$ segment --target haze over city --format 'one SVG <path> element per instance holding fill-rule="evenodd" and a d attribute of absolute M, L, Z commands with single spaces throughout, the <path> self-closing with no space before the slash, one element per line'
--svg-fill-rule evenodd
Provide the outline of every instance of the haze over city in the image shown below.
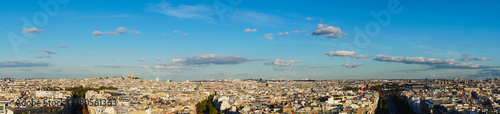
<path fill-rule="evenodd" d="M 211 1 L 92 1 L 60 0 L 64 2 L 44 3 L 20 1 L 5 1 L 0 7 L 0 34 L 4 38 L 0 38 L 0 77 L 21 78 L 78 78 L 120 76 L 132 73 L 141 78 L 168 80 L 240 79 L 271 79 L 348 79 L 431 79 L 444 78 L 481 79 L 499 77 L 500 39 L 500 9 L 498 1 L 466 1 L 444 2 L 424 0 L 378 1 L 256 1 L 245 0 L 231 2 Z"/>

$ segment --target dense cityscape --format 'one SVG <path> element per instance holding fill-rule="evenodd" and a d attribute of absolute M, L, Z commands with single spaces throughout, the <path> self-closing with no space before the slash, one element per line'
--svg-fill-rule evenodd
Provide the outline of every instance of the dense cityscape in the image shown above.
<path fill-rule="evenodd" d="M 455 114 L 484 113 L 497 113 L 500 108 L 499 78 L 491 78 L 484 80 L 443 79 L 424 79 L 420 80 L 408 79 L 397 79 L 385 80 L 381 79 L 365 80 L 322 80 L 244 79 L 205 80 L 199 81 L 184 81 L 180 82 L 140 79 L 133 74 L 128 76 L 102 77 L 78 79 L 42 79 L 4 78 L 0 83 L 0 114 L 48 113 L 52 114 L 67 113 L 92 114 L 169 114 L 222 113 L 226 114 L 243 113 L 321 113 L 344 114 L 382 114 L 386 113 L 395 114 L 403 113 L 426 114 L 451 113 Z"/>
<path fill-rule="evenodd" d="M 500 114 L 500 4 L 500 0 L 476 1 L 400 0 L 222 0 L 3 0 L 0 9 L 0 114 Z"/>

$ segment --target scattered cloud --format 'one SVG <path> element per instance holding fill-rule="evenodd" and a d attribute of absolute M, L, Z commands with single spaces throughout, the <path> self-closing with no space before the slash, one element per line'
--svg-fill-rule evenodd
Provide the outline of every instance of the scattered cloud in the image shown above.
<path fill-rule="evenodd" d="M 57 54 L 59 52 L 55 51 L 45 50 L 41 50 L 41 51 L 46 53 L 49 54 Z"/>
<path fill-rule="evenodd" d="M 94 31 L 91 33 L 95 36 L 103 35 L 104 33 L 100 31 Z"/>
<path fill-rule="evenodd" d="M 484 57 L 480 58 L 476 58 L 472 57 L 469 55 L 462 55 L 462 59 L 459 60 L 462 61 L 482 61 L 491 60 L 491 59 Z"/>
<path fill-rule="evenodd" d="M 475 69 L 494 68 L 498 68 L 498 66 L 490 66 L 482 65 L 471 63 L 456 63 L 454 59 L 439 59 L 433 58 L 413 57 L 394 57 L 387 55 L 376 55 L 376 57 L 374 60 L 385 62 L 399 62 L 407 64 L 417 64 L 426 65 L 430 66 L 430 69 Z"/>
<path fill-rule="evenodd" d="M 153 60 L 160 61 L 163 59 L 161 58 L 156 58 Z"/>
<path fill-rule="evenodd" d="M 316 18 L 310 17 L 306 17 L 306 20 L 311 21 L 315 19 Z"/>
<path fill-rule="evenodd" d="M 354 68 L 364 65 L 360 63 L 354 63 L 352 64 L 343 64 L 342 66 L 349 68 Z"/>
<path fill-rule="evenodd" d="M 23 34 L 28 34 L 35 33 L 36 34 L 45 32 L 44 31 L 44 29 L 39 29 L 35 27 L 36 28 L 24 28 Z"/>
<path fill-rule="evenodd" d="M 265 63 L 265 65 L 280 66 L 292 66 L 296 63 L 300 62 L 302 61 L 296 60 L 289 60 L 289 61 L 278 59 L 274 59 L 276 60 L 269 61 Z"/>
<path fill-rule="evenodd" d="M 35 58 L 51 58 L 51 56 L 45 55 L 41 55 L 39 56 L 35 56 Z"/>
<path fill-rule="evenodd" d="M 173 33 L 178 33 L 183 35 L 186 36 L 189 34 L 181 32 L 180 31 L 174 30 Z"/>
<path fill-rule="evenodd" d="M 67 48 L 67 46 L 61 45 L 59 46 L 53 46 L 53 48 Z"/>
<path fill-rule="evenodd" d="M 399 70 L 396 72 L 401 72 L 412 73 L 424 71 L 436 71 L 439 69 L 435 69 L 426 68 L 422 69 L 413 69 Z"/>
<path fill-rule="evenodd" d="M 176 65 L 163 64 L 159 64 L 159 65 L 148 66 L 144 65 L 143 68 L 147 68 L 162 69 L 183 69 L 184 67 Z"/>
<path fill-rule="evenodd" d="M 212 75 L 227 75 L 225 76 L 232 74 L 230 73 L 219 73 L 213 72 L 209 74 Z"/>
<path fill-rule="evenodd" d="M 57 51 L 43 50 L 38 51 L 34 50 L 29 50 L 29 52 L 44 52 L 48 54 L 57 54 L 58 52 Z"/>
<path fill-rule="evenodd" d="M 476 72 L 478 73 L 466 74 L 460 74 L 458 75 L 462 77 L 463 78 L 468 78 L 479 79 L 492 78 L 496 78 L 500 77 L 500 70 L 496 69 L 483 69 L 478 71 Z"/>
<path fill-rule="evenodd" d="M 317 29 L 318 30 L 316 30 L 311 34 L 314 35 L 325 35 L 325 37 L 330 38 L 339 38 L 343 36 L 341 35 L 348 35 L 345 33 L 343 33 L 339 27 L 336 27 L 330 26 L 326 24 L 318 24 Z"/>
<path fill-rule="evenodd" d="M 242 64 L 240 63 L 251 61 L 256 61 L 256 59 L 250 59 L 243 57 L 235 55 L 226 55 L 210 54 L 207 54 L 203 55 L 198 55 L 187 57 L 186 57 L 179 59 L 172 59 L 172 62 L 175 63 L 179 63 L 183 65 L 192 66 L 207 66 L 212 64 L 223 65 Z"/>
<path fill-rule="evenodd" d="M 104 32 L 100 31 L 94 31 L 91 33 L 95 36 L 98 36 L 106 34 L 111 35 L 117 35 L 122 34 L 124 35 L 130 33 L 130 30 L 124 27 L 121 27 L 117 28 L 114 32 L 112 31 L 108 31 Z M 140 34 L 140 31 L 132 30 L 131 29 L 132 33 L 139 34 Z"/>
<path fill-rule="evenodd" d="M 253 32 L 257 32 L 257 29 L 253 28 L 254 29 L 247 28 L 243 31 L 247 33 Z"/>
<path fill-rule="evenodd" d="M 309 30 L 295 30 L 291 32 L 295 32 L 293 33 L 297 34 L 301 32 L 306 32 Z M 307 34 L 309 33 L 305 33 Z"/>
<path fill-rule="evenodd" d="M 356 55 L 350 56 L 350 57 L 358 59 L 369 58 L 373 57 L 371 56 L 364 55 L 358 54 Z"/>
<path fill-rule="evenodd" d="M 201 4 L 193 5 L 183 5 L 173 6 L 170 4 L 164 1 L 163 0 L 160 4 L 154 5 L 149 6 L 149 10 L 153 12 L 160 13 L 166 15 L 175 17 L 180 18 L 202 19 L 212 19 L 212 15 L 213 17 L 216 13 L 214 9 L 214 8 L 206 6 Z"/>
<path fill-rule="evenodd" d="M 135 59 L 138 61 L 146 61 L 146 59 Z"/>
<path fill-rule="evenodd" d="M 268 33 L 264 35 L 264 38 L 269 40 L 273 40 L 274 39 L 273 35 L 288 35 L 291 33 L 287 31 L 285 32 L 279 32 L 275 34 L 271 33 Z M 291 31 L 297 33 L 302 31 L 294 30 L 296 31 Z"/>
<path fill-rule="evenodd" d="M 485 69 L 478 71 L 479 72 L 475 75 L 472 76 L 483 77 L 500 77 L 500 70 L 496 69 Z"/>
<path fill-rule="evenodd" d="M 113 68 L 134 68 L 138 66 L 134 66 L 120 65 L 97 65 L 94 67 L 98 67 Z"/>
<path fill-rule="evenodd" d="M 0 68 L 7 67 L 43 67 L 52 66 L 52 64 L 44 62 L 34 62 L 23 60 L 13 60 L 15 61 L 0 62 Z"/>
<path fill-rule="evenodd" d="M 332 57 L 340 56 L 338 57 L 349 57 L 359 59 L 367 58 L 371 58 L 371 56 L 363 55 L 355 53 L 357 52 L 349 51 L 329 51 L 331 52 L 327 52 L 324 54 Z"/>
<path fill-rule="evenodd" d="M 112 35 L 119 35 L 117 34 L 119 33 L 115 32 L 106 31 L 105 34 Z"/>
<path fill-rule="evenodd" d="M 141 32 L 140 31 L 132 30 L 131 32 L 136 34 L 140 34 Z"/>
<path fill-rule="evenodd" d="M 280 32 L 276 34 L 280 35 L 288 35 L 290 33 L 288 32 Z"/>
<path fill-rule="evenodd" d="M 268 33 L 264 35 L 265 39 L 272 40 L 273 40 L 273 36 L 271 36 L 275 34 L 269 33 Z"/>

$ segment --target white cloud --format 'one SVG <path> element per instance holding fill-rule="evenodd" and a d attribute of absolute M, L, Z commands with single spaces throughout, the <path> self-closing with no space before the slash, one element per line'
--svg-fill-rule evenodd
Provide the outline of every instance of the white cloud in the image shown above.
<path fill-rule="evenodd" d="M 106 31 L 105 34 L 114 35 L 119 35 L 117 34 L 119 33 L 115 32 Z"/>
<path fill-rule="evenodd" d="M 311 17 L 307 17 L 306 20 L 311 21 L 315 19 L 316 18 Z"/>
<path fill-rule="evenodd" d="M 146 59 L 135 59 L 138 61 L 146 61 Z"/>
<path fill-rule="evenodd" d="M 350 51 L 329 51 L 331 52 L 327 52 L 326 55 L 331 56 L 352 56 L 358 54 L 356 52 Z"/>
<path fill-rule="evenodd" d="M 147 68 L 162 69 L 183 69 L 183 67 L 181 66 L 176 66 L 166 65 L 162 64 L 164 65 L 160 65 L 146 66 L 147 65 L 143 66 L 143 68 Z"/>
<path fill-rule="evenodd" d="M 187 33 L 183 33 L 179 31 L 175 30 L 174 29 L 173 33 L 178 33 L 183 35 L 185 36 L 189 35 Z"/>
<path fill-rule="evenodd" d="M 300 62 L 302 61 L 294 60 L 289 60 L 289 61 L 278 59 L 274 59 L 276 60 L 269 61 L 264 64 L 266 65 L 281 66 L 292 66 L 296 63 Z"/>
<path fill-rule="evenodd" d="M 14 61 L 0 62 L 0 68 L 7 67 L 43 67 L 52 66 L 52 64 L 43 62 L 34 62 L 23 60 L 16 60 Z"/>
<path fill-rule="evenodd" d="M 156 58 L 153 60 L 160 61 L 163 59 L 161 58 Z"/>
<path fill-rule="evenodd" d="M 374 60 L 385 62 L 399 62 L 407 64 L 419 64 L 426 65 L 430 66 L 430 69 L 475 69 L 494 68 L 498 68 L 498 66 L 490 66 L 482 65 L 471 63 L 456 63 L 454 59 L 439 59 L 433 58 L 413 57 L 394 57 L 387 55 L 376 55 L 376 57 Z"/>
<path fill-rule="evenodd" d="M 253 28 L 254 29 L 247 28 L 243 31 L 248 33 L 253 32 L 257 32 L 257 29 Z"/>
<path fill-rule="evenodd" d="M 462 59 L 459 60 L 464 61 L 481 61 L 492 60 L 490 59 L 485 57 L 479 58 L 470 57 L 470 55 L 462 55 Z"/>
<path fill-rule="evenodd" d="M 269 33 L 268 33 L 264 35 L 265 38 L 269 40 L 273 40 L 273 36 L 271 36 L 275 34 Z"/>
<path fill-rule="evenodd" d="M 354 68 L 364 65 L 360 63 L 354 63 L 352 64 L 343 64 L 342 66 L 349 68 Z"/>
<path fill-rule="evenodd" d="M 98 67 L 113 68 L 134 68 L 138 66 L 134 66 L 122 65 L 97 65 L 94 67 Z"/>
<path fill-rule="evenodd" d="M 121 27 L 117 28 L 114 32 L 112 31 L 100 32 L 102 31 L 94 31 L 91 33 L 95 36 L 104 35 L 104 34 L 113 35 L 126 34 L 130 33 L 130 30 L 124 27 Z M 132 33 L 139 34 L 140 34 L 140 31 L 132 30 L 131 29 Z"/>
<path fill-rule="evenodd" d="M 103 35 L 104 33 L 100 31 L 94 31 L 91 33 L 95 36 Z"/>
<path fill-rule="evenodd" d="M 41 55 L 39 56 L 35 56 L 35 58 L 51 58 L 51 56 L 45 55 Z"/>
<path fill-rule="evenodd" d="M 53 46 L 53 48 L 67 48 L 67 46 L 61 45 L 59 46 Z"/>
<path fill-rule="evenodd" d="M 187 57 L 186 57 L 179 59 L 172 59 L 172 62 L 175 63 L 179 63 L 183 65 L 192 66 L 207 66 L 213 64 L 222 64 L 220 65 L 227 64 L 225 65 L 232 64 L 240 64 L 244 62 L 251 61 L 255 61 L 254 59 L 250 59 L 243 57 L 235 55 L 226 55 L 210 54 L 207 54 L 203 55 L 198 55 Z"/>
<path fill-rule="evenodd" d="M 124 27 L 120 27 L 116 29 L 115 32 L 122 34 L 128 34 L 129 32 L 129 30 Z"/>
<path fill-rule="evenodd" d="M 276 34 L 280 35 L 288 35 L 290 33 L 288 32 L 280 32 Z"/>
<path fill-rule="evenodd" d="M 324 54 L 332 57 L 336 56 L 347 57 L 349 57 L 359 59 L 367 58 L 371 58 L 371 56 L 363 55 L 355 53 L 357 52 L 349 51 L 329 51 L 331 52 L 327 52 Z"/>
<path fill-rule="evenodd" d="M 57 54 L 59 52 L 47 50 L 41 50 L 41 51 L 46 53 L 49 54 Z"/>
<path fill-rule="evenodd" d="M 195 5 L 184 5 L 172 6 L 172 5 L 164 1 L 159 4 L 155 5 L 149 7 L 150 11 L 156 12 L 159 13 L 170 16 L 181 18 L 185 18 L 202 19 L 212 19 L 212 15 L 213 16 L 216 14 L 214 8 L 206 6 L 201 4 Z"/>
<path fill-rule="evenodd" d="M 314 35 L 325 35 L 325 37 L 330 38 L 339 38 L 343 36 L 341 35 L 348 35 L 345 33 L 343 33 L 339 27 L 336 27 L 330 26 L 326 24 L 318 24 L 317 29 L 318 30 L 316 30 L 311 34 Z"/>
<path fill-rule="evenodd" d="M 37 33 L 41 33 L 44 32 L 44 29 L 39 29 L 35 27 L 36 28 L 24 28 L 23 34 Z"/>
<path fill-rule="evenodd" d="M 140 34 L 141 32 L 140 31 L 132 30 L 131 32 L 136 34 Z"/>
<path fill-rule="evenodd" d="M 356 55 L 350 56 L 350 57 L 358 59 L 369 58 L 373 57 L 371 56 L 364 55 L 358 54 Z"/>

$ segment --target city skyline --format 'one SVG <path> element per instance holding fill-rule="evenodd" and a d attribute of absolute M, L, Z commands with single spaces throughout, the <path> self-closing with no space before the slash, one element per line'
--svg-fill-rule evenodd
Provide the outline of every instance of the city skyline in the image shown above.
<path fill-rule="evenodd" d="M 119 76 L 132 73 L 144 79 L 181 80 L 226 79 L 270 78 L 279 79 L 399 79 L 450 78 L 481 79 L 499 77 L 500 49 L 497 45 L 500 35 L 499 13 L 498 1 L 475 2 L 471 1 L 458 1 L 453 3 L 429 1 L 396 0 L 382 1 L 362 1 L 367 3 L 359 4 L 360 1 L 322 1 L 316 2 L 296 1 L 292 2 L 272 1 L 233 1 L 217 0 L 200 2 L 196 1 L 134 1 L 115 3 L 119 1 L 89 1 L 57 0 L 46 2 L 42 1 L 38 2 L 7 1 L 0 9 L 1 20 L 0 33 L 4 37 L 0 39 L 0 77 L 23 78 L 78 78 Z"/>

